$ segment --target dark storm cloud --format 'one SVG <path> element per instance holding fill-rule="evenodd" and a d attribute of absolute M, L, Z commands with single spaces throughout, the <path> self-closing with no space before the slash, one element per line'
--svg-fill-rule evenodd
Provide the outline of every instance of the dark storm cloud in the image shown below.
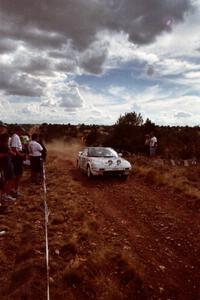
<path fill-rule="evenodd" d="M 183 112 L 179 112 L 174 115 L 174 116 L 179 119 L 182 118 L 180 119 L 184 118 L 188 118 L 192 116 L 190 113 Z"/>
<path fill-rule="evenodd" d="M 173 23 L 177 22 L 182 21 L 185 13 L 190 9 L 191 5 L 189 0 L 176 0 L 178 1 L 170 0 L 147 0 L 149 1 L 143 0 L 137 1 L 129 0 L 125 0 L 118 10 L 116 10 L 115 15 L 110 26 L 111 28 L 121 30 L 128 33 L 130 41 L 131 41 L 137 44 L 146 44 L 152 42 L 161 32 L 165 31 L 169 31 L 171 28 L 168 20 L 174 20 Z M 106 0 L 104 1 L 106 4 Z"/>
<path fill-rule="evenodd" d="M 0 88 L 5 94 L 10 95 L 26 96 L 31 97 L 37 97 L 42 95 L 43 93 L 43 88 L 45 87 L 44 83 L 39 80 L 26 75 L 27 74 L 19 74 L 11 67 L 3 67 L 5 68 L 1 68 L 0 79 Z"/>
<path fill-rule="evenodd" d="M 96 33 L 102 29 L 108 29 L 116 31 L 123 31 L 129 34 L 130 40 L 138 44 L 145 44 L 153 41 L 156 36 L 165 30 L 169 30 L 168 22 L 168 18 L 177 22 L 183 20 L 184 15 L 190 8 L 190 0 L 147 0 L 123 0 L 72 0 L 48 0 L 43 1 L 39 0 L 22 0 L 18 1 L 4 0 L 0 0 L 0 9 L 4 17 L 9 24 L 10 34 L 15 28 L 13 36 L 15 33 L 17 38 L 28 39 L 28 30 L 31 38 L 30 42 L 34 40 L 42 46 L 46 43 L 47 47 L 51 45 L 56 47 L 63 43 L 68 39 L 71 39 L 74 45 L 79 49 L 87 48 L 90 43 L 94 41 Z M 52 35 L 47 34 L 47 38 L 42 32 L 52 33 Z M 43 31 L 41 32 L 33 31 L 34 28 Z"/>
<path fill-rule="evenodd" d="M 62 61 L 56 64 L 55 63 L 55 68 L 57 71 L 64 72 L 74 72 L 76 68 L 77 65 L 75 61 L 66 59 Z"/>
<path fill-rule="evenodd" d="M 87 47 L 92 41 L 97 29 L 96 23 L 99 18 L 99 10 L 102 9 L 98 2 L 89 0 L 85 1 L 79 0 L 68 1 L 64 0 L 50 0 L 46 1 L 34 0 L 36 1 L 28 0 L 21 0 L 18 2 L 13 1 L 1 0 L 0 3 L 1 12 L 5 14 L 7 18 L 11 22 L 13 22 L 16 33 L 20 35 L 21 30 L 27 32 L 27 29 L 32 29 L 36 29 L 57 34 L 62 37 L 62 43 L 67 39 L 71 39 L 75 45 L 77 47 L 81 49 Z M 27 35 L 25 35 L 25 39 L 27 39 Z M 41 43 L 42 41 L 42 34 L 41 36 Z"/>
<path fill-rule="evenodd" d="M 44 49 L 44 50 L 48 49 L 52 49 L 61 47 L 66 41 L 66 37 L 58 33 L 45 31 L 36 27 L 33 27 L 29 25 L 23 27 L 15 26 L 11 23 L 12 24 L 6 24 L 8 25 L 3 24 L 0 29 L 0 38 L 6 40 L 7 37 L 15 43 L 19 41 L 25 45 L 33 48 Z M 0 24 L 2 24 L 2 20 L 0 20 Z"/>
<path fill-rule="evenodd" d="M 106 58 L 107 54 L 107 52 L 106 45 L 102 45 L 97 43 L 93 43 L 95 44 L 89 49 L 84 52 L 79 62 L 81 67 L 87 72 L 95 74 L 100 74 L 102 71 L 102 66 Z"/>
<path fill-rule="evenodd" d="M 8 86 L 6 90 L 6 94 L 11 95 L 18 95 L 31 97 L 35 97 L 42 96 L 43 94 L 43 85 L 40 81 L 35 79 L 29 78 L 27 76 L 21 75 L 23 76 L 19 76 L 13 80 L 10 81 Z"/>
<path fill-rule="evenodd" d="M 16 43 L 12 40 L 8 39 L 4 38 L 6 39 L 1 39 L 0 42 L 0 54 L 7 53 L 15 51 L 17 47 L 17 43 Z"/>
<path fill-rule="evenodd" d="M 61 59 L 66 58 L 67 55 L 68 54 L 60 51 L 49 51 L 48 53 L 49 57 L 51 57 L 57 59 Z"/>
<path fill-rule="evenodd" d="M 63 47 L 61 49 L 48 51 L 48 55 L 49 59 L 54 60 L 55 70 L 62 72 L 74 72 L 78 66 L 78 62 L 80 54 L 78 51 L 73 48 L 70 42 Z"/>
<path fill-rule="evenodd" d="M 52 71 L 73 72 L 77 66 L 88 73 L 100 74 L 107 56 L 107 45 L 103 46 L 99 44 L 98 33 L 103 30 L 107 32 L 123 32 L 127 34 L 131 42 L 142 45 L 153 42 L 158 35 L 165 31 L 171 30 L 172 25 L 183 20 L 185 14 L 190 10 L 191 6 L 190 0 L 113 0 L 22 0 L 18 1 L 10 0 L 0 0 L 0 54 L 14 52 L 21 45 L 30 53 L 38 54 L 42 58 L 35 58 L 29 57 L 28 62 L 16 64 L 14 60 L 8 62 L 9 67 L 11 64 L 13 72 L 9 74 L 6 80 L 0 71 L 0 88 L 4 90 L 7 94 L 26 95 L 30 95 L 37 96 L 42 94 L 42 83 L 28 76 L 30 75 L 39 76 L 45 74 L 50 76 Z"/>
<path fill-rule="evenodd" d="M 47 74 L 50 75 L 50 73 L 53 69 L 54 68 L 49 59 L 40 57 L 41 56 L 38 56 L 31 59 L 30 60 L 26 65 L 21 68 L 24 71 L 31 74 L 43 75 Z"/>

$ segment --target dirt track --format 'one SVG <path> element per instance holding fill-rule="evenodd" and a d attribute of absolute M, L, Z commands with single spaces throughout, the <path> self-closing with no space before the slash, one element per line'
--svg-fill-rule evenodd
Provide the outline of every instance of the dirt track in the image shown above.
<path fill-rule="evenodd" d="M 95 179 L 90 181 L 76 169 L 71 161 L 57 157 L 56 153 L 52 153 L 47 168 L 48 203 L 50 210 L 49 237 L 50 259 L 50 291 L 51 299 L 114 299 L 182 299 L 193 300 L 200 299 L 200 234 L 199 211 L 192 209 L 189 201 L 169 190 L 146 184 L 144 180 L 132 175 L 126 183 L 118 178 Z M 23 185 L 24 196 L 8 209 L 7 214 L 0 215 L 1 229 L 7 231 L 5 236 L 0 237 L 1 248 L 0 253 L 0 299 L 46 299 L 45 247 L 44 238 L 44 218 L 41 188 L 32 187 L 28 182 L 26 172 Z"/>

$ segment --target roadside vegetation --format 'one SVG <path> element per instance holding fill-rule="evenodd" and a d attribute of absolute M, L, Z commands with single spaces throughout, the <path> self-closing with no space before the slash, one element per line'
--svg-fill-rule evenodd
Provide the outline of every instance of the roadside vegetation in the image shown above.
<path fill-rule="evenodd" d="M 134 165 L 133 174 L 136 176 L 143 177 L 148 184 L 160 186 L 166 186 L 178 193 L 180 193 L 194 201 L 190 203 L 200 209 L 200 190 L 199 186 L 200 178 L 200 167 L 199 163 L 192 165 L 184 166 L 184 161 L 179 161 L 180 165 L 172 165 L 171 160 L 163 160 L 159 158 L 153 160 L 140 156 L 136 156 L 130 159 Z"/>
<path fill-rule="evenodd" d="M 153 131 L 158 139 L 158 155 L 167 159 L 189 159 L 193 158 L 200 159 L 200 126 L 193 127 L 183 126 L 159 126 L 155 124 L 148 119 L 144 121 L 141 115 L 134 112 L 130 113 L 127 113 L 119 117 L 115 124 L 109 126 L 101 125 L 89 125 L 81 124 L 77 125 L 65 124 L 43 124 L 39 127 L 44 136 L 46 141 L 50 142 L 55 139 L 61 139 L 68 143 L 72 140 L 77 139 L 88 146 L 110 146 L 122 152 L 128 152 L 132 154 L 144 154 L 146 151 L 144 144 L 145 139 L 145 135 Z"/>
<path fill-rule="evenodd" d="M 190 158 L 200 159 L 200 126 L 191 127 L 187 126 L 159 126 L 154 123 L 148 118 L 144 121 L 140 113 L 130 112 L 119 117 L 115 124 L 111 125 L 89 125 L 83 124 L 73 125 L 69 123 L 67 124 L 52 124 L 44 123 L 40 125 L 22 124 L 25 129 L 29 132 L 37 130 L 42 134 L 46 142 L 49 143 L 55 140 L 60 140 L 69 143 L 75 140 L 80 142 L 88 146 L 110 146 L 122 152 L 128 152 L 132 154 L 144 154 L 146 151 L 144 144 L 145 139 L 145 135 L 153 131 L 158 140 L 158 153 L 162 158 L 171 159 L 192 159 Z M 16 124 L 9 124 L 9 130 L 11 133 L 15 125 Z"/>

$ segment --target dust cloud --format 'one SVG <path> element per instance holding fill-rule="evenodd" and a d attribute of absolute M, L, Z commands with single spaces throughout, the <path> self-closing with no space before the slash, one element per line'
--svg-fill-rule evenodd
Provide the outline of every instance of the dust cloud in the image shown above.
<path fill-rule="evenodd" d="M 47 144 L 47 150 L 57 156 L 58 159 L 72 161 L 73 163 L 76 159 L 78 155 L 78 152 L 82 150 L 84 146 L 84 144 L 80 142 L 82 141 L 73 140 L 69 142 L 65 142 L 62 140 L 55 140 L 50 143 Z"/>

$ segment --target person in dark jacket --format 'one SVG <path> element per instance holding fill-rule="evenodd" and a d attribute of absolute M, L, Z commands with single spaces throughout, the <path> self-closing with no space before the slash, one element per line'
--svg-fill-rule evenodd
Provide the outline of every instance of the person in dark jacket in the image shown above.
<path fill-rule="evenodd" d="M 39 134 L 38 139 L 39 140 L 37 140 L 40 145 L 41 145 L 43 149 L 41 154 L 42 154 L 43 163 L 44 162 L 46 162 L 47 153 L 47 149 L 44 142 L 43 135 L 41 134 Z"/>
<path fill-rule="evenodd" d="M 38 141 L 38 135 L 34 133 L 33 135 L 32 133 L 32 139 L 29 143 L 28 147 L 30 160 L 31 166 L 31 181 L 34 183 L 38 184 L 41 182 L 40 177 L 41 172 L 42 174 L 42 167 L 43 169 L 42 162 L 42 153 L 43 149 L 39 142 Z"/>
<path fill-rule="evenodd" d="M 15 176 L 15 181 L 13 193 L 17 196 L 21 195 L 20 194 L 18 191 L 19 184 L 23 173 L 23 160 L 24 160 L 26 155 L 23 152 L 22 145 L 20 137 L 24 132 L 25 130 L 20 126 L 16 126 L 13 134 L 11 137 L 10 144 L 11 149 L 15 154 L 14 158 L 13 156 L 13 161 Z"/>
<path fill-rule="evenodd" d="M 11 196 L 12 191 L 14 184 L 15 176 L 14 171 L 14 167 L 12 161 L 12 156 L 14 156 L 15 155 L 9 147 L 8 144 L 9 139 L 9 135 L 5 132 L 5 133 L 0 134 L 0 161 L 1 179 L 2 183 L 1 198 L 1 202 L 12 201 L 16 201 L 15 197 Z"/>

